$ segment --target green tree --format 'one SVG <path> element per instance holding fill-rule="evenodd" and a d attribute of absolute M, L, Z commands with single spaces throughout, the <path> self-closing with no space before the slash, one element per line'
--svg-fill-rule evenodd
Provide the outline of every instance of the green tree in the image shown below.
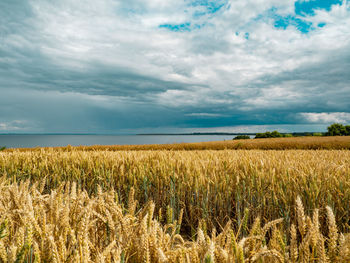
<path fill-rule="evenodd" d="M 283 135 L 277 131 L 273 131 L 271 134 L 272 139 L 273 138 L 276 138 L 283 137 Z"/>
<path fill-rule="evenodd" d="M 235 137 L 234 136 L 233 140 L 246 139 L 250 139 L 250 136 L 246 135 L 239 135 Z"/>
<path fill-rule="evenodd" d="M 329 136 L 343 136 L 347 134 L 347 132 L 346 127 L 339 123 L 335 123 L 327 127 L 327 131 L 326 135 Z"/>
<path fill-rule="evenodd" d="M 266 135 L 263 133 L 256 133 L 255 138 L 265 138 L 267 137 L 263 137 Z"/>
<path fill-rule="evenodd" d="M 346 131 L 346 135 L 349 136 L 350 136 L 350 125 L 346 125 L 345 127 Z"/>
<path fill-rule="evenodd" d="M 274 138 L 285 137 L 282 134 L 277 131 L 270 132 L 268 131 L 264 133 L 256 133 L 255 139 L 256 138 Z"/>

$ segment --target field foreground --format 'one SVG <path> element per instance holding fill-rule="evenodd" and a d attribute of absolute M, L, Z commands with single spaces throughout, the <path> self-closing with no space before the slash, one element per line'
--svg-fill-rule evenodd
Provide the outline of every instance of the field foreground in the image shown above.
<path fill-rule="evenodd" d="M 161 224 L 155 213 L 155 204 L 150 201 L 142 209 L 135 213 L 135 202 L 132 189 L 129 198 L 129 203 L 126 208 L 118 202 L 118 195 L 113 191 L 102 192 L 100 188 L 95 196 L 90 198 L 86 192 L 77 190 L 75 183 L 65 185 L 47 195 L 41 193 L 42 188 L 35 186 L 29 187 L 27 183 L 9 185 L 3 180 L 0 185 L 1 197 L 0 254 L 0 262 L 195 262 L 333 262 L 350 262 L 350 237 L 338 232 L 333 213 L 330 207 L 326 207 L 328 235 L 322 234 L 319 219 L 319 210 L 314 210 L 312 217 L 306 216 L 303 206 L 299 198 L 296 199 L 297 217 L 290 226 L 288 240 L 286 231 L 279 227 L 283 219 L 274 220 L 262 226 L 260 217 L 256 217 L 252 226 L 248 229 L 245 215 L 237 230 L 232 228 L 232 224 L 229 220 L 219 233 L 214 228 L 209 235 L 201 224 L 192 239 L 185 241 L 179 232 L 181 226 L 182 212 L 176 220 L 168 216 L 166 224 Z"/>
<path fill-rule="evenodd" d="M 350 258 L 350 240 L 349 233 L 350 205 L 350 150 L 289 150 L 281 151 L 271 150 L 175 151 L 81 151 L 73 148 L 68 151 L 57 149 L 21 152 L 17 151 L 0 153 L 0 172 L 2 176 L 0 184 L 0 262 L 33 262 L 135 262 L 348 262 Z"/>

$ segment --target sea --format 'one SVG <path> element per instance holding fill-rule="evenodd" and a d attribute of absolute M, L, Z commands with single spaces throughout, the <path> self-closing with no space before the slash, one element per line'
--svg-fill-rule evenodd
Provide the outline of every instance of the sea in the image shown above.
<path fill-rule="evenodd" d="M 72 145 L 73 146 L 107 145 L 134 145 L 157 144 L 182 143 L 216 141 L 232 140 L 237 135 L 57 135 L 47 134 L 33 135 L 11 134 L 9 135 L 0 135 L 0 147 L 4 146 L 7 148 L 21 148 L 44 147 L 52 147 Z"/>

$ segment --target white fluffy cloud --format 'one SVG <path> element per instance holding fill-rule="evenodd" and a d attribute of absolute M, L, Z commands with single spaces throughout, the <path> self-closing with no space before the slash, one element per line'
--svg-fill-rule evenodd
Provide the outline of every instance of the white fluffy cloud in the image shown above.
<path fill-rule="evenodd" d="M 349 123 L 350 121 L 350 113 L 344 112 L 334 112 L 332 113 L 301 113 L 301 116 L 311 123 L 328 123 L 326 124 L 333 123 Z"/>
<path fill-rule="evenodd" d="M 220 91 L 230 90 L 255 83 L 265 76 L 277 75 L 282 72 L 292 71 L 302 66 L 326 62 L 333 53 L 349 47 L 350 39 L 350 16 L 345 4 L 343 6 L 335 5 L 330 12 L 318 11 L 315 17 L 308 18 L 315 22 L 322 21 L 327 23 L 326 27 L 304 35 L 291 25 L 285 30 L 275 28 L 272 21 L 266 20 L 257 22 L 253 20 L 273 6 L 281 13 L 293 14 L 294 1 L 265 0 L 258 3 L 254 1 L 231 1 L 217 14 L 210 18 L 205 17 L 206 21 L 198 21 L 192 17 L 195 7 L 188 6 L 188 1 L 134 1 L 130 2 L 106 0 L 94 2 L 86 0 L 82 2 L 63 1 L 59 3 L 36 0 L 31 2 L 35 15 L 33 20 L 38 36 L 42 37 L 39 48 L 41 52 L 56 63 L 60 63 L 75 70 L 87 70 L 97 62 L 109 66 L 118 66 L 133 72 L 167 80 L 195 84 L 203 84 L 213 86 Z M 188 22 L 193 23 L 204 22 L 204 26 L 191 32 L 173 32 L 157 26 L 161 24 L 179 24 Z M 249 33 L 249 39 L 245 39 L 245 33 Z"/>

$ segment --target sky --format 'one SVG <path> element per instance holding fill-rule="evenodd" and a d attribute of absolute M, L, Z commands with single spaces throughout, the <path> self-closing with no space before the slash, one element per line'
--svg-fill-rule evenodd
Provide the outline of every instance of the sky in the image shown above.
<path fill-rule="evenodd" d="M 336 122 L 350 124 L 350 0 L 145 0 L 80 0 L 0 0 L 0 133 L 129 133 L 215 131 L 236 132 L 259 132 L 267 130 L 292 131 L 324 131 L 329 124 Z"/>

